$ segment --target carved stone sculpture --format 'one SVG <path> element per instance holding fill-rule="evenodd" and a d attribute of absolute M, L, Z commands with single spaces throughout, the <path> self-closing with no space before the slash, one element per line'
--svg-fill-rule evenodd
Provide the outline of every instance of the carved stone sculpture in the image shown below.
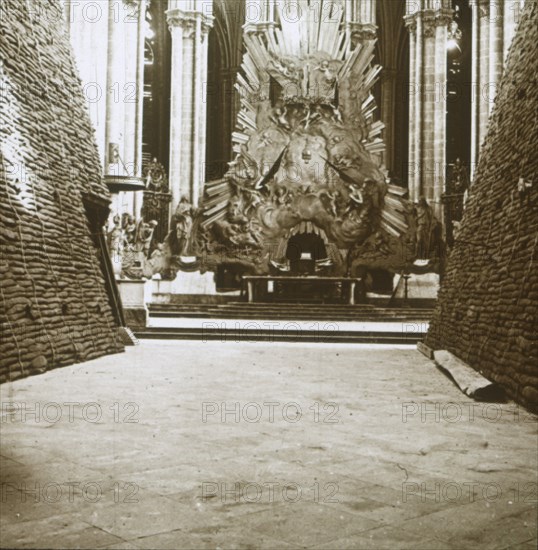
<path fill-rule="evenodd" d="M 157 224 L 155 220 L 145 222 L 142 218 L 137 221 L 131 214 L 125 213 L 121 216 L 116 214 L 113 218 L 113 226 L 108 235 L 108 244 L 116 274 L 131 279 L 138 279 L 144 277 L 150 277 L 155 273 L 148 262 L 150 254 L 154 230 Z"/>
<path fill-rule="evenodd" d="M 244 70 L 238 82 L 241 100 L 237 130 L 233 137 L 236 156 L 224 178 L 207 184 L 199 215 L 187 229 L 192 228 L 193 253 L 202 258 L 206 269 L 215 269 L 219 263 L 239 260 L 258 272 L 283 264 L 287 241 L 298 226 L 305 226 L 325 241 L 332 255 L 328 264 L 344 273 L 355 262 L 368 260 L 372 265 L 382 263 L 392 269 L 402 269 L 419 255 L 431 252 L 430 230 L 435 224 L 428 206 L 420 203 L 415 210 L 406 201 L 403 190 L 390 184 L 381 163 L 383 125 L 376 121 L 373 88 L 380 68 L 371 65 L 375 44 L 371 37 L 360 42 L 350 52 L 344 39 L 345 27 L 341 12 L 330 25 L 305 26 L 297 36 L 288 35 L 277 25 L 269 31 L 262 29 L 255 39 L 248 34 L 245 42 L 249 55 L 244 58 Z M 251 101 L 252 91 L 267 86 L 255 102 Z M 178 234 L 177 238 L 182 244 L 186 239 Z"/>
<path fill-rule="evenodd" d="M 146 189 L 153 192 L 164 193 L 168 192 L 168 178 L 164 166 L 155 158 L 153 158 L 152 162 L 144 167 L 143 173 L 146 183 Z"/>
<path fill-rule="evenodd" d="M 178 205 L 174 214 L 176 238 L 177 240 L 177 247 L 176 251 L 179 256 L 187 256 L 188 254 L 189 244 L 193 227 L 193 217 L 192 206 L 187 197 L 182 197 Z"/>

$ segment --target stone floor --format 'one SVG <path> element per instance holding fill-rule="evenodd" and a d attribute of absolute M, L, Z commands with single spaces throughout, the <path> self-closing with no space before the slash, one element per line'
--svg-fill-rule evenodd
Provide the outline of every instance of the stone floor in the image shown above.
<path fill-rule="evenodd" d="M 73 548 L 162 549 L 234 548 L 391 549 L 537 548 L 537 419 L 512 404 L 478 404 L 468 400 L 433 364 L 415 350 L 348 345 L 245 343 L 150 341 L 116 355 L 1 386 L 1 499 L 0 547 L 5 548 Z"/>

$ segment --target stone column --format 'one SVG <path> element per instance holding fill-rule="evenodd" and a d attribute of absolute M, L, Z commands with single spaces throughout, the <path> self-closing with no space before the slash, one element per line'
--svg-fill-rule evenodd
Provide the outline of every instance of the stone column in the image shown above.
<path fill-rule="evenodd" d="M 107 70 L 106 88 L 103 97 L 106 107 L 104 151 L 104 175 L 126 175 L 121 160 L 124 154 L 125 107 L 123 92 L 126 84 L 125 77 L 125 31 L 122 14 L 119 8 L 124 6 L 122 0 L 109 0 L 108 5 L 108 18 L 109 22 L 108 29 L 106 66 Z M 112 214 L 121 214 L 127 211 L 128 205 L 125 200 L 125 193 L 112 194 Z"/>
<path fill-rule="evenodd" d="M 473 48 L 472 52 L 473 70 L 472 118 L 471 155 L 471 180 L 478 163 L 480 149 L 487 131 L 489 117 L 495 95 L 496 79 L 500 76 L 497 72 L 497 56 L 495 52 L 490 51 L 491 46 L 497 44 L 495 33 L 497 27 L 495 22 L 497 18 L 497 7 L 494 2 L 492 11 L 490 0 L 470 0 L 473 20 Z"/>
<path fill-rule="evenodd" d="M 167 16 L 172 39 L 171 109 L 170 160 L 170 187 L 172 194 L 172 209 L 176 206 L 182 196 L 187 196 L 193 205 L 197 205 L 202 194 L 205 170 L 206 102 L 203 96 L 204 83 L 207 82 L 207 36 L 212 24 L 213 18 L 210 12 L 212 5 L 210 1 L 192 0 L 185 2 L 170 0 Z"/>
<path fill-rule="evenodd" d="M 490 54 L 489 50 L 490 44 L 490 11 L 489 0 L 479 0 L 479 52 L 478 56 L 479 62 L 479 78 L 478 82 L 479 92 L 478 104 L 479 108 L 479 117 L 478 121 L 479 127 L 479 146 L 481 146 L 487 131 L 490 109 L 490 102 L 493 102 L 494 94 L 494 87 L 491 87 L 489 70 L 490 68 Z"/>
<path fill-rule="evenodd" d="M 424 63 L 424 30 L 422 11 L 415 11 L 415 4 L 408 3 L 405 23 L 410 35 L 410 57 L 409 130 L 409 178 L 408 183 L 410 199 L 414 202 L 418 201 L 423 192 L 422 184 L 423 158 L 422 150 L 423 134 L 423 125 Z"/>
<path fill-rule="evenodd" d="M 141 174 L 141 125 L 143 98 L 143 60 L 145 4 L 147 0 L 108 0 L 101 2 L 86 0 L 72 0 L 66 4 L 66 15 L 70 38 L 88 106 L 90 116 L 96 132 L 96 138 L 105 174 L 132 175 L 136 176 Z M 125 212 L 137 216 L 141 207 L 141 199 L 137 200 L 134 192 L 125 192 L 114 196 L 113 211 L 119 213 Z M 117 147 L 111 148 L 114 143 Z"/>
<path fill-rule="evenodd" d="M 408 12 L 405 19 L 410 35 L 410 98 L 409 191 L 410 199 L 416 201 L 421 197 L 425 197 L 433 208 L 438 219 L 442 219 L 442 198 L 445 182 L 446 148 L 446 96 L 447 70 L 446 48 L 449 26 L 453 14 L 449 1 L 434 4 L 435 9 L 429 9 L 430 3 L 424 2 L 420 5 L 421 9 L 417 10 L 417 5 L 413 2 L 408 3 Z"/>
<path fill-rule="evenodd" d="M 365 23 L 375 24 L 376 20 L 376 0 L 360 0 L 360 7 L 361 21 Z"/>
<path fill-rule="evenodd" d="M 435 72 L 436 94 L 434 106 L 434 124 L 433 155 L 434 165 L 433 198 L 433 209 L 438 220 L 445 222 L 442 213 L 442 198 L 445 190 L 446 176 L 446 152 L 447 130 L 447 93 L 446 86 L 448 78 L 447 69 L 447 54 L 448 28 L 452 20 L 453 15 L 452 10 L 441 10 L 436 14 L 435 21 Z"/>
<path fill-rule="evenodd" d="M 204 94 L 203 90 L 207 90 L 208 72 L 208 36 L 211 27 L 205 21 L 201 21 L 199 30 L 201 42 L 200 53 L 200 73 L 202 77 L 200 81 L 200 93 Z M 206 146 L 207 124 L 207 97 L 204 95 L 202 99 L 203 101 L 200 116 L 202 119 L 200 122 L 200 131 L 198 143 L 199 154 L 203 159 L 201 166 L 200 176 L 201 186 L 199 190 L 199 199 L 203 189 L 203 185 L 206 180 Z"/>
<path fill-rule="evenodd" d="M 172 36 L 171 71 L 170 128 L 170 150 L 169 173 L 169 180 L 172 197 L 172 207 L 173 209 L 185 191 L 188 196 L 190 193 L 190 189 L 181 188 L 181 165 L 182 99 L 183 59 L 183 26 L 188 27 L 179 13 L 168 15 L 168 22 L 170 31 Z"/>
<path fill-rule="evenodd" d="M 418 15 L 416 25 L 416 46 L 415 50 L 416 56 L 414 64 L 415 72 L 415 82 L 416 90 L 413 98 L 415 105 L 414 109 L 415 119 L 409 122 L 413 126 L 414 148 L 414 155 L 415 163 L 414 168 L 415 172 L 414 183 L 414 192 L 418 200 L 423 193 L 422 184 L 422 148 L 423 136 L 422 127 L 423 103 L 422 99 L 424 86 L 423 81 L 423 49 L 424 42 L 422 17 Z"/>
<path fill-rule="evenodd" d="M 346 25 L 351 41 L 352 48 L 358 43 L 368 40 L 375 40 L 377 36 L 376 15 L 376 0 L 348 0 L 345 5 L 345 16 Z"/>
<path fill-rule="evenodd" d="M 421 152 L 421 195 L 425 197 L 432 206 L 435 201 L 434 192 L 434 186 L 435 178 L 438 168 L 435 163 L 436 152 L 435 135 L 435 117 L 437 105 L 441 100 L 439 87 L 443 84 L 436 80 L 436 52 L 437 48 L 435 30 L 435 16 L 433 12 L 427 11 L 422 13 L 423 37 L 423 43 L 422 102 L 422 133 L 420 146 Z"/>
<path fill-rule="evenodd" d="M 137 58 L 137 72 L 136 76 L 137 90 L 135 137 L 135 147 L 134 162 L 136 171 L 135 175 L 141 177 L 143 168 L 142 164 L 143 160 L 142 154 L 143 148 L 143 122 L 144 100 L 144 82 L 145 60 L 145 36 L 146 14 L 147 5 L 146 0 L 140 0 L 140 5 L 138 11 L 138 28 L 137 43 L 138 47 Z M 143 191 L 134 192 L 134 213 L 136 218 L 140 218 L 143 204 Z"/>
<path fill-rule="evenodd" d="M 123 0 L 125 13 L 123 17 L 124 29 L 124 42 L 125 74 L 123 90 L 119 90 L 119 96 L 124 104 L 122 160 L 128 175 L 141 176 L 142 170 L 141 164 L 142 138 L 143 89 L 144 81 L 144 28 L 146 0 Z M 135 192 L 131 191 L 122 193 L 122 205 L 123 211 L 131 213 L 138 219 L 141 213 L 143 195 L 142 191 Z"/>
<path fill-rule="evenodd" d="M 406 19 L 406 25 L 410 34 L 410 56 L 409 79 L 409 129 L 408 180 L 409 196 L 410 200 L 414 202 L 418 201 L 419 195 L 419 190 L 417 186 L 416 179 L 417 168 L 415 154 L 415 125 L 413 121 L 416 119 L 416 101 L 415 97 L 418 92 L 418 87 L 416 81 L 416 45 L 417 41 L 416 28 L 416 21 L 413 17 L 410 19 Z"/>
<path fill-rule="evenodd" d="M 94 127 L 97 144 L 103 168 L 105 164 L 105 133 L 106 111 L 107 69 L 107 63 L 108 41 L 103 37 L 108 37 L 109 31 L 109 8 L 108 3 L 94 2 L 90 0 L 68 0 L 65 5 L 65 14 L 69 36 L 81 82 L 90 118 Z"/>
<path fill-rule="evenodd" d="M 499 83 L 503 67 L 503 61 L 504 17 L 504 4 L 498 0 L 490 0 L 489 35 L 489 47 L 490 55 L 489 76 L 491 85 L 496 89 Z M 492 102 L 490 102 L 490 114 L 492 109 Z"/>
<path fill-rule="evenodd" d="M 386 168 L 392 171 L 394 167 L 394 136 L 395 110 L 394 106 L 396 93 L 396 85 L 397 69 L 389 67 L 384 67 L 381 76 L 381 104 L 382 120 L 384 124 L 384 136 L 385 150 L 383 156 L 383 161 Z"/>
<path fill-rule="evenodd" d="M 478 52 L 480 51 L 479 16 L 478 17 L 479 9 L 478 2 L 469 2 L 472 10 L 472 72 L 471 115 L 471 157 L 470 178 L 472 180 L 476 165 L 480 146 L 479 139 L 479 111 L 480 91 L 479 87 L 480 67 L 480 62 Z"/>
<path fill-rule="evenodd" d="M 480 148 L 485 138 L 488 129 L 489 117 L 492 111 L 497 90 L 501 78 L 509 47 L 514 35 L 524 2 L 517 0 L 468 0 L 472 10 L 472 39 L 472 76 L 473 86 L 472 103 L 471 172 L 472 180 L 479 158 Z"/>

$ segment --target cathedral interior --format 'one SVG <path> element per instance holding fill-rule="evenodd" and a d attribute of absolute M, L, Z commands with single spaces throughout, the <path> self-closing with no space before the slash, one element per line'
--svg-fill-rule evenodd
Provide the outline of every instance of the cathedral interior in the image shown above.
<path fill-rule="evenodd" d="M 533 0 L 4 0 L 0 7 L 0 237 L 0 502 L 0 548 L 317 548 L 531 549 L 537 547 L 538 257 L 538 3 Z"/>

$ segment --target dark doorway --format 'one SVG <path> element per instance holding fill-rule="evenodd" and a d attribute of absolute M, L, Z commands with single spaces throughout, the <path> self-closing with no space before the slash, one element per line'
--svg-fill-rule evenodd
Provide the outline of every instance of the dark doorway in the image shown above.
<path fill-rule="evenodd" d="M 325 244 L 323 240 L 320 236 L 313 233 L 301 233 L 292 236 L 289 238 L 286 251 L 286 258 L 291 261 L 296 261 L 300 259 L 303 254 L 309 254 L 313 261 L 327 259 L 327 252 Z"/>
<path fill-rule="evenodd" d="M 327 259 L 327 252 L 325 244 L 323 240 L 319 235 L 312 233 L 300 233 L 290 237 L 287 244 L 286 253 L 286 257 L 290 263 L 291 272 L 297 272 L 315 274 L 316 261 Z"/>

